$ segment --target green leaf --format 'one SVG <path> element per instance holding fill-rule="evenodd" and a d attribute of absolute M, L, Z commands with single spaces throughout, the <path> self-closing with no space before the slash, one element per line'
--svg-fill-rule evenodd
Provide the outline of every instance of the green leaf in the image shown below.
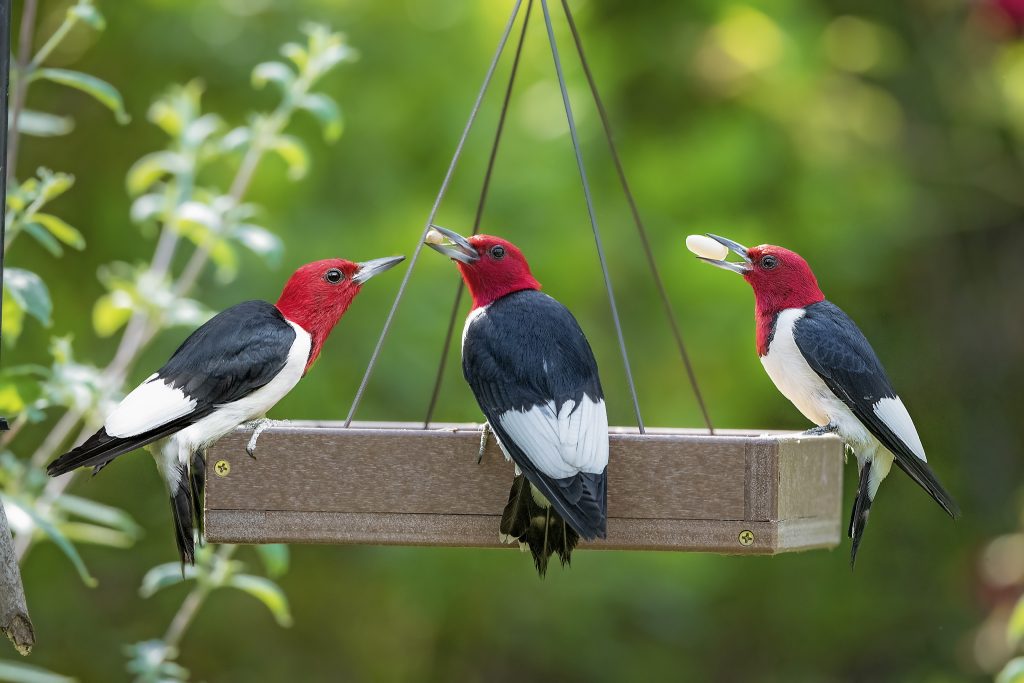
<path fill-rule="evenodd" d="M 3 289 L 20 308 L 46 326 L 51 325 L 52 303 L 44 281 L 36 274 L 26 270 L 17 268 L 7 268 L 3 274 Z"/>
<path fill-rule="evenodd" d="M 130 209 L 130 217 L 133 222 L 138 223 L 144 223 L 151 220 L 156 220 L 163 212 L 166 204 L 164 196 L 158 193 L 149 193 L 137 197 L 133 202 Z"/>
<path fill-rule="evenodd" d="M 166 150 L 147 154 L 136 161 L 129 170 L 126 179 L 128 192 L 133 196 L 143 193 L 150 188 L 165 175 L 172 175 L 184 172 L 188 169 L 188 163 L 185 158 L 178 154 Z"/>
<path fill-rule="evenodd" d="M 90 574 L 75 546 L 52 522 L 45 518 L 36 510 L 32 504 L 23 504 L 19 501 L 6 496 L 0 496 L 4 504 L 11 504 L 19 508 L 32 520 L 33 524 L 49 538 L 70 560 L 84 583 L 89 587 L 95 587 L 99 582 Z"/>
<path fill-rule="evenodd" d="M 39 179 L 38 185 L 33 185 L 33 191 L 37 193 L 44 201 L 44 203 L 49 202 L 65 193 L 73 186 L 75 179 L 72 175 L 65 173 L 55 173 L 45 168 L 39 168 L 37 172 Z"/>
<path fill-rule="evenodd" d="M 61 532 L 72 542 L 124 549 L 132 547 L 137 539 L 135 536 L 107 527 L 93 524 L 78 522 L 65 522 L 60 525 Z"/>
<path fill-rule="evenodd" d="M 995 683 L 1024 683 L 1024 657 L 1018 657 L 1009 661 L 999 673 L 996 677 Z"/>
<path fill-rule="evenodd" d="M 263 88 L 269 82 L 275 82 L 281 87 L 282 91 L 287 91 L 295 81 L 295 73 L 285 63 L 274 61 L 269 61 L 257 65 L 253 70 L 251 79 L 254 87 L 259 88 Z"/>
<path fill-rule="evenodd" d="M 341 136 L 343 129 L 343 122 L 341 112 L 335 101 L 328 96 L 320 93 L 313 93 L 305 95 L 298 103 L 298 107 L 307 110 L 316 117 L 322 126 L 325 141 L 334 142 Z"/>
<path fill-rule="evenodd" d="M 293 62 L 300 72 L 304 71 L 308 64 L 308 54 L 305 48 L 295 42 L 290 42 L 283 45 L 280 49 L 281 54 Z"/>
<path fill-rule="evenodd" d="M 157 639 L 124 646 L 124 652 L 130 658 L 126 667 L 129 673 L 135 674 L 134 680 L 141 683 L 170 683 L 187 681 L 189 677 L 189 671 L 174 661 L 178 656 L 178 649 L 169 645 L 162 640 Z"/>
<path fill-rule="evenodd" d="M 250 594 L 265 604 L 272 614 L 279 625 L 283 627 L 290 627 L 293 622 L 286 596 L 278 585 L 267 578 L 243 574 L 236 574 L 228 580 L 227 585 Z"/>
<path fill-rule="evenodd" d="M 304 144 L 296 137 L 289 135 L 277 135 L 270 144 L 269 148 L 276 153 L 284 160 L 288 167 L 287 176 L 294 181 L 303 178 L 309 170 L 309 154 Z"/>
<path fill-rule="evenodd" d="M 144 577 L 139 590 L 141 597 L 148 598 L 165 587 L 181 583 L 186 580 L 195 578 L 196 570 L 194 566 L 186 566 L 184 573 L 179 562 L 172 562 L 158 565 L 150 569 Z"/>
<path fill-rule="evenodd" d="M 221 138 L 220 143 L 221 149 L 226 152 L 234 152 L 248 145 L 252 137 L 252 131 L 246 126 L 240 126 L 235 128 Z"/>
<path fill-rule="evenodd" d="M 16 413 L 21 413 L 31 403 L 37 400 L 41 393 L 40 382 L 49 376 L 49 369 L 39 365 L 24 365 L 7 368 L 0 373 L 0 414 L 10 415 Z"/>
<path fill-rule="evenodd" d="M 75 683 L 76 679 L 58 674 L 37 666 L 5 659 L 0 661 L 0 681 L 11 683 Z"/>
<path fill-rule="evenodd" d="M 37 137 L 52 137 L 66 135 L 74 129 L 74 120 L 71 118 L 33 110 L 23 109 L 18 118 L 17 125 L 18 131 L 24 134 Z"/>
<path fill-rule="evenodd" d="M 124 125 L 130 121 L 130 117 L 125 110 L 123 100 L 117 89 L 103 80 L 89 74 L 65 69 L 43 68 L 32 73 L 31 79 L 42 78 L 60 84 L 77 89 L 91 96 L 113 112 L 118 123 Z"/>
<path fill-rule="evenodd" d="M 58 257 L 63 256 L 63 250 L 59 243 L 53 235 L 42 226 L 36 223 L 28 222 L 23 225 L 24 232 L 30 235 L 53 256 Z"/>
<path fill-rule="evenodd" d="M 26 403 L 17 386 L 3 383 L 0 387 L 0 410 L 3 414 L 8 415 L 19 413 L 25 409 Z"/>
<path fill-rule="evenodd" d="M 1024 595 L 1017 602 L 1014 608 L 1007 625 L 1007 639 L 1010 646 L 1016 648 L 1024 639 Z"/>
<path fill-rule="evenodd" d="M 131 297 L 122 289 L 102 295 L 94 304 L 92 314 L 93 327 L 99 337 L 105 338 L 113 335 L 126 324 L 133 314 L 133 310 Z"/>
<path fill-rule="evenodd" d="M 234 235 L 238 242 L 253 252 L 263 257 L 271 266 L 279 265 L 283 249 L 283 244 L 280 238 L 271 232 L 259 226 L 251 224 L 239 224 L 234 231 Z"/>
<path fill-rule="evenodd" d="M 210 114 L 206 114 L 189 123 L 186 127 L 182 135 L 182 143 L 188 147 L 195 148 L 200 146 L 223 126 L 223 122 L 218 115 Z"/>
<path fill-rule="evenodd" d="M 288 571 L 290 555 L 289 546 L 282 544 L 267 544 L 254 546 L 263 564 L 268 575 L 272 578 L 277 578 L 283 575 Z"/>
<path fill-rule="evenodd" d="M 139 537 L 142 533 L 142 527 L 135 522 L 131 515 L 124 510 L 88 499 L 65 493 L 54 502 L 56 507 L 71 515 L 121 531 L 134 537 Z"/>
<path fill-rule="evenodd" d="M 52 235 L 65 244 L 77 250 L 82 250 L 85 246 L 85 240 L 82 234 L 59 217 L 49 214 L 37 213 L 32 216 L 33 222 L 39 223 L 49 231 Z"/>
<path fill-rule="evenodd" d="M 3 303 L 2 318 L 0 322 L 0 337 L 4 342 L 10 346 L 18 339 L 23 331 L 25 312 L 10 295 L 5 287 L 2 296 Z"/>
<path fill-rule="evenodd" d="M 81 0 L 76 4 L 68 9 L 68 16 L 82 21 L 97 31 L 102 31 L 106 28 L 105 20 L 100 11 L 87 0 Z"/>

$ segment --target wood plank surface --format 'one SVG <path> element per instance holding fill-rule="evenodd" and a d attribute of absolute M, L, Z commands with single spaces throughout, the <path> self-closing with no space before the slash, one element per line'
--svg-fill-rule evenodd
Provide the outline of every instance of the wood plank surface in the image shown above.
<path fill-rule="evenodd" d="M 478 425 L 437 425 L 429 430 L 401 423 L 356 424 L 348 430 L 335 423 L 295 423 L 267 430 L 260 438 L 255 460 L 244 452 L 249 432 L 243 429 L 223 439 L 207 455 L 206 532 L 210 542 L 292 542 L 475 546 L 498 547 L 497 524 L 512 478 L 512 469 L 492 439 L 481 465 L 475 463 L 480 434 Z M 610 438 L 608 539 L 583 546 L 608 549 L 655 549 L 760 554 L 836 545 L 839 540 L 839 502 L 841 495 L 841 444 L 833 437 L 806 437 L 764 432 L 729 432 L 710 436 L 697 430 L 651 430 L 641 437 L 635 429 L 613 428 Z"/>

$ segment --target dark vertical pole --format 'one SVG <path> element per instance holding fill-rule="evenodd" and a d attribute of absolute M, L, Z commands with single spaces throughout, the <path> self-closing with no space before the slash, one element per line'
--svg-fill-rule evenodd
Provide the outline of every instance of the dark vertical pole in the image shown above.
<path fill-rule="evenodd" d="M 11 0 L 0 0 L 0 284 L 3 280 L 6 204 L 7 152 L 8 124 L 8 99 L 10 68 L 11 42 L 11 25 L 12 21 Z M 9 428 L 6 418 L 0 416 L 0 430 L 5 430 Z M 2 317 L 2 297 L 0 297 L 0 317 Z"/>

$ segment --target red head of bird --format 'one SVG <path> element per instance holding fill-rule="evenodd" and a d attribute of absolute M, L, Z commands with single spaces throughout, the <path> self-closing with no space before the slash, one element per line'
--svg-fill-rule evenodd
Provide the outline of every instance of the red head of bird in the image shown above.
<path fill-rule="evenodd" d="M 320 260 L 306 264 L 297 269 L 285 285 L 276 306 L 287 319 L 299 325 L 310 334 L 312 344 L 307 369 L 314 362 L 330 332 L 340 320 L 365 282 L 374 276 L 396 265 L 403 260 L 403 256 L 376 259 L 361 263 L 357 263 L 338 258 Z"/>
<path fill-rule="evenodd" d="M 427 237 L 426 243 L 432 248 L 456 261 L 461 274 L 472 295 L 474 308 L 486 306 L 505 295 L 526 289 L 540 290 L 541 286 L 531 273 L 528 263 L 520 250 L 507 240 L 487 235 L 475 235 L 467 238 L 447 229 L 434 226 Z"/>
<path fill-rule="evenodd" d="M 754 290 L 757 322 L 757 347 L 760 355 L 767 353 L 767 346 L 774 318 L 781 311 L 790 308 L 801 308 L 826 300 L 809 265 L 799 254 L 779 246 L 765 245 L 747 248 L 729 239 L 709 234 L 708 236 L 742 258 L 743 262 L 732 262 L 722 259 L 699 257 L 704 261 L 721 268 L 741 274 Z"/>

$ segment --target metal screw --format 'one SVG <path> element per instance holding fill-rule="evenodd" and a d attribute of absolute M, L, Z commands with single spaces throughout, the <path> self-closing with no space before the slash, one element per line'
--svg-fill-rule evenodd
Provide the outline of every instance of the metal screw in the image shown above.
<path fill-rule="evenodd" d="M 754 535 L 752 531 L 748 530 L 744 530 L 739 533 L 738 538 L 739 543 L 743 546 L 749 546 L 753 544 L 754 540 Z"/>
<path fill-rule="evenodd" d="M 231 466 L 229 462 L 225 460 L 219 460 L 215 465 L 214 469 L 217 475 L 221 477 L 226 477 L 230 472 Z"/>

